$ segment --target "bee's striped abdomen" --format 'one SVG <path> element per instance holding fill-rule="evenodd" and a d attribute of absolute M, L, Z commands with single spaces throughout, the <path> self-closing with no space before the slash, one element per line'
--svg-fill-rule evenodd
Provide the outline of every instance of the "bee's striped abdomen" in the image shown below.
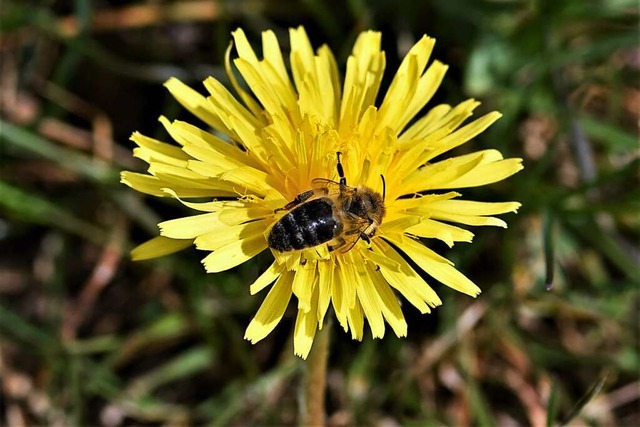
<path fill-rule="evenodd" d="M 323 197 L 302 204 L 283 216 L 273 227 L 268 238 L 268 246 L 282 252 L 297 250 L 313 247 L 329 241 L 341 233 L 342 225 L 333 215 L 333 204 L 331 200 Z"/>

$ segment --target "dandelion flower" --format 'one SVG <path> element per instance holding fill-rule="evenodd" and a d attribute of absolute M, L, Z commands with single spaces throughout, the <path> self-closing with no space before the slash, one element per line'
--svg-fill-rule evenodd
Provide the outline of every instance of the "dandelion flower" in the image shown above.
<path fill-rule="evenodd" d="M 262 60 L 254 51 L 241 28 L 232 33 L 234 42 L 226 54 L 226 70 L 237 96 L 212 77 L 205 80 L 206 97 L 172 77 L 164 84 L 179 103 L 210 127 L 207 131 L 182 121 L 159 120 L 177 146 L 134 133 L 135 155 L 149 164 L 148 174 L 122 172 L 122 182 L 138 191 L 155 196 L 175 198 L 200 214 L 159 223 L 160 235 L 133 250 L 133 259 L 146 259 L 171 253 L 192 245 L 208 253 L 202 261 L 207 272 L 215 273 L 231 269 L 270 248 L 275 260 L 249 288 L 252 295 L 269 288 L 263 302 L 247 329 L 244 337 L 254 343 L 266 337 L 282 318 L 293 294 L 298 308 L 294 334 L 294 353 L 305 359 L 331 305 L 342 328 L 357 340 L 363 339 L 365 318 L 375 339 L 384 336 L 386 324 L 399 336 L 407 335 L 407 326 L 399 302 L 400 296 L 425 314 L 442 302 L 420 273 L 407 262 L 407 258 L 434 279 L 451 288 L 475 297 L 481 290 L 449 261 L 426 246 L 421 239 L 439 239 L 451 247 L 457 242 L 470 242 L 474 234 L 453 224 L 506 227 L 506 223 L 492 215 L 517 211 L 517 202 L 490 203 L 462 200 L 455 190 L 495 183 L 521 170 L 521 159 L 504 159 L 498 151 L 490 149 L 444 159 L 442 154 L 471 140 L 501 116 L 495 111 L 464 124 L 479 103 L 472 99 L 455 106 L 437 105 L 422 116 L 417 116 L 434 95 L 448 67 L 437 60 L 430 61 L 435 39 L 424 36 L 408 51 L 380 104 L 375 105 L 386 64 L 379 31 L 361 32 L 348 59 L 343 83 L 332 51 L 325 45 L 314 51 L 303 27 L 290 30 L 289 68 L 273 31 L 262 32 Z M 293 209 L 291 202 L 311 189 L 317 191 L 299 205 L 327 196 L 318 191 L 318 182 L 339 182 L 338 152 L 346 185 L 384 195 L 384 216 L 373 225 L 371 219 L 336 245 L 336 239 L 298 250 L 279 251 L 269 246 L 269 235 L 275 224 Z M 233 46 L 238 57 L 230 59 Z"/>

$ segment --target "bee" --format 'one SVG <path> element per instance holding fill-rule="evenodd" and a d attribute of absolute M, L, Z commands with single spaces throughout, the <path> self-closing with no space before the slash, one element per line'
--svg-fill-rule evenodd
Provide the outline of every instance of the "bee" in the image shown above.
<path fill-rule="evenodd" d="M 281 252 L 286 252 L 307 249 L 326 243 L 330 252 L 343 247 L 343 252 L 348 252 L 361 239 L 368 244 L 382 222 L 385 213 L 384 196 L 386 188 L 382 174 L 383 195 L 366 186 L 348 186 L 341 161 L 341 153 L 337 151 L 337 168 L 339 182 L 323 178 L 314 178 L 311 189 L 300 194 L 282 208 L 277 209 L 273 212 L 285 210 L 289 211 L 274 224 L 268 235 L 268 247 Z M 349 242 L 351 245 L 344 249 Z"/>

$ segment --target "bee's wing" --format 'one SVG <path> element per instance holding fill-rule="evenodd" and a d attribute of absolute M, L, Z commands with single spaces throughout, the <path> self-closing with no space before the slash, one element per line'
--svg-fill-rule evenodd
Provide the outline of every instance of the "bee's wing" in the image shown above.
<path fill-rule="evenodd" d="M 312 180 L 312 188 L 317 190 L 322 189 L 326 189 L 327 193 L 333 195 L 340 194 L 341 190 L 341 185 L 337 182 L 329 179 L 321 178 L 316 178 Z"/>

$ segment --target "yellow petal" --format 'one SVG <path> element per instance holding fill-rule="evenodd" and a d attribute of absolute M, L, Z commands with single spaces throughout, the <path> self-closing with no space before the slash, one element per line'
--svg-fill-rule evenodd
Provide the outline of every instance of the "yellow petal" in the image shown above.
<path fill-rule="evenodd" d="M 243 58 L 252 63 L 257 63 L 258 59 L 254 51 L 246 37 L 244 32 L 240 27 L 231 33 L 234 39 L 236 49 L 240 58 Z"/>
<path fill-rule="evenodd" d="M 502 114 L 497 112 L 491 112 L 479 118 L 441 139 L 434 150 L 430 151 L 428 156 L 424 160 L 425 162 L 431 160 L 439 155 L 451 150 L 469 141 L 487 129 L 492 124 L 502 116 Z"/>
<path fill-rule="evenodd" d="M 245 166 L 246 162 L 233 159 L 225 154 L 218 151 L 213 150 L 209 148 L 191 144 L 186 144 L 183 148 L 184 152 L 197 160 L 191 160 L 186 164 L 201 163 L 212 171 L 203 173 L 199 170 L 195 171 L 205 176 L 211 177 L 216 176 L 227 170 L 240 167 Z M 190 167 L 189 167 L 191 170 L 196 170 Z"/>
<path fill-rule="evenodd" d="M 397 131 L 402 130 L 431 99 L 439 87 L 447 71 L 448 67 L 439 61 L 434 61 L 420 78 L 415 91 L 412 95 L 412 99 L 411 103 L 402 114 L 402 118 L 397 127 Z"/>
<path fill-rule="evenodd" d="M 161 153 L 145 148 L 138 147 L 133 149 L 133 153 L 134 157 L 142 160 L 147 163 L 158 162 L 165 163 L 184 168 L 188 165 L 186 160 L 179 160 L 175 158 L 166 156 Z"/>
<path fill-rule="evenodd" d="M 443 127 L 420 140 L 412 140 L 406 141 L 407 149 L 402 152 L 400 150 L 394 158 L 388 173 L 392 177 L 397 175 L 397 179 L 390 179 L 390 186 L 396 182 L 401 178 L 414 171 L 427 163 L 427 158 L 429 154 L 434 148 L 438 146 L 440 140 L 451 132 L 451 128 Z"/>
<path fill-rule="evenodd" d="M 359 280 L 356 267 L 353 262 L 353 253 L 351 250 L 341 258 L 339 263 L 336 268 L 342 285 L 342 295 L 344 303 L 348 308 L 353 307 L 356 303 L 356 294 L 357 284 Z"/>
<path fill-rule="evenodd" d="M 131 251 L 131 258 L 135 261 L 145 260 L 163 256 L 177 252 L 186 248 L 192 245 L 193 241 L 192 239 L 187 239 L 183 240 L 166 238 L 167 237 L 158 236 L 139 245 Z"/>
<path fill-rule="evenodd" d="M 422 218 L 420 223 L 407 229 L 406 232 L 418 236 L 426 238 L 436 238 L 446 243 L 449 247 L 453 246 L 455 242 L 471 242 L 473 238 L 474 234 L 461 228 L 429 219 Z"/>
<path fill-rule="evenodd" d="M 461 215 L 478 216 L 501 214 L 511 212 L 516 212 L 521 206 L 521 204 L 517 202 L 483 202 L 463 200 L 436 200 L 438 201 L 429 202 L 426 207 L 433 212 L 446 212 L 457 213 Z"/>
<path fill-rule="evenodd" d="M 308 261 L 303 265 L 297 267 L 292 286 L 292 290 L 298 299 L 298 309 L 303 311 L 306 313 L 311 310 L 311 302 L 312 296 L 315 292 L 317 275 L 316 262 Z"/>
<path fill-rule="evenodd" d="M 373 245 L 373 249 L 380 252 L 394 261 L 400 266 L 400 273 L 387 269 L 384 265 L 380 265 L 380 271 L 389 284 L 397 290 L 413 305 L 422 313 L 430 313 L 430 307 L 438 306 L 442 304 L 441 300 L 433 290 L 393 248 L 387 243 L 380 239 L 376 239 Z"/>
<path fill-rule="evenodd" d="M 371 283 L 375 290 L 374 292 L 378 301 L 378 304 L 383 315 L 386 320 L 392 328 L 395 334 L 400 337 L 407 336 L 407 324 L 402 313 L 400 306 L 396 297 L 387 282 L 379 271 L 376 271 L 369 266 L 366 270 Z"/>
<path fill-rule="evenodd" d="M 298 311 L 294 331 L 294 353 L 304 359 L 306 359 L 312 346 L 315 335 L 318 328 L 318 321 L 316 315 L 318 299 L 318 290 L 316 286 L 315 289 L 312 293 L 312 297 L 309 302 L 310 304 L 309 310 L 305 311 L 301 307 Z"/>
<path fill-rule="evenodd" d="M 337 62 L 331 50 L 325 45 L 319 48 L 316 62 L 318 69 L 318 84 L 319 88 L 318 92 L 323 96 L 327 96 L 329 98 L 324 98 L 320 105 L 322 109 L 321 115 L 332 127 L 337 128 L 337 123 L 339 112 L 341 93 L 341 88 L 340 75 L 338 69 Z"/>
<path fill-rule="evenodd" d="M 431 204 L 440 200 L 449 200 L 460 196 L 462 194 L 451 191 L 443 194 L 433 194 L 419 195 L 415 197 L 403 199 L 395 200 L 392 205 L 388 206 L 387 209 L 389 214 L 394 211 L 404 212 L 408 211 L 411 213 L 420 213 L 428 216 L 430 212 L 427 207 L 432 205 Z M 425 207 L 424 211 L 418 209 Z"/>
<path fill-rule="evenodd" d="M 238 185 L 237 187 L 246 189 L 250 191 L 254 194 L 263 196 L 271 192 L 274 188 L 272 184 L 275 184 L 272 176 L 256 169 L 246 166 L 235 168 L 236 169 L 229 170 L 220 175 L 220 179 L 227 181 L 232 184 Z"/>
<path fill-rule="evenodd" d="M 245 81 L 265 110 L 270 115 L 279 115 L 284 116 L 290 111 L 297 115 L 295 117 L 299 122 L 300 117 L 296 110 L 296 96 L 286 81 L 282 81 L 276 70 L 268 63 L 254 64 L 240 58 L 233 61 Z"/>
<path fill-rule="evenodd" d="M 176 78 L 172 77 L 163 84 L 176 100 L 194 115 L 199 118 L 210 126 L 229 134 L 230 132 L 218 115 L 210 108 L 205 98 L 196 91 L 186 85 Z"/>
<path fill-rule="evenodd" d="M 371 329 L 373 338 L 381 338 L 384 336 L 385 328 L 382 312 L 378 295 L 366 272 L 362 269 L 358 267 L 358 271 L 354 275 L 355 281 L 354 285 L 356 289 L 358 300 L 366 317 Z"/>
<path fill-rule="evenodd" d="M 173 189 L 176 193 L 182 197 L 204 197 L 209 196 L 213 197 L 225 195 L 230 195 L 238 196 L 238 192 L 241 188 L 237 189 L 234 183 L 215 178 L 209 178 L 199 174 L 195 171 L 161 163 L 151 163 L 147 171 L 166 184 L 162 187 L 167 187 Z M 185 194 L 194 194 L 189 196 Z"/>
<path fill-rule="evenodd" d="M 198 151 L 192 146 L 196 146 L 206 150 L 209 155 L 213 155 L 208 151 L 213 151 L 225 158 L 234 165 L 244 165 L 259 168 L 259 163 L 246 152 L 214 135 L 188 123 L 176 120 L 170 123 L 166 123 L 165 127 L 175 141 L 186 147 L 187 152 L 191 151 L 200 156 L 204 156 L 203 151 Z M 220 157 L 216 157 L 215 163 L 218 164 Z"/>
<path fill-rule="evenodd" d="M 305 30 L 301 25 L 297 28 L 290 28 L 289 33 L 291 46 L 290 59 L 290 64 L 294 82 L 299 93 L 303 85 L 306 78 L 311 78 L 315 80 L 315 76 L 311 76 L 307 77 L 307 74 L 315 74 L 314 59 L 314 52 Z"/>
<path fill-rule="evenodd" d="M 158 140 L 144 136 L 138 132 L 134 132 L 130 139 L 140 146 L 134 150 L 134 155 L 149 163 L 153 161 L 167 163 L 179 166 L 186 167 L 186 161 L 190 159 L 190 157 L 178 147 L 158 141 Z"/>
<path fill-rule="evenodd" d="M 441 189 L 468 188 L 482 186 L 503 180 L 523 169 L 522 159 L 516 158 L 512 158 L 479 165 L 468 173 L 463 175 L 440 187 Z"/>
<path fill-rule="evenodd" d="M 225 71 L 233 87 L 249 110 L 253 113 L 254 116 L 260 116 L 262 112 L 261 108 L 249 92 L 248 93 L 239 82 L 232 67 L 231 54 L 234 44 L 230 42 L 225 52 L 225 58 L 224 63 L 225 67 Z M 244 34 L 240 28 L 238 31 L 242 33 L 243 38 Z"/>
<path fill-rule="evenodd" d="M 403 61 L 402 74 L 399 70 L 386 94 L 379 111 L 376 131 L 381 131 L 388 126 L 393 134 L 398 134 L 402 127 L 402 119 L 403 113 L 406 108 L 405 102 L 411 102 L 411 94 L 415 93 L 418 83 L 420 70 L 417 58 L 413 55 L 407 55 Z"/>
<path fill-rule="evenodd" d="M 260 220 L 242 224 L 231 226 L 218 222 L 214 225 L 209 226 L 209 230 L 200 234 L 196 237 L 194 242 L 197 248 L 201 250 L 211 250 L 215 251 L 221 248 L 237 241 L 258 237 L 262 238 L 265 244 L 264 233 L 268 227 L 269 221 Z"/>
<path fill-rule="evenodd" d="M 244 338 L 250 341 L 254 344 L 268 335 L 277 325 L 283 316 L 291 297 L 291 283 L 293 278 L 293 274 L 289 272 L 284 272 L 272 287 L 255 316 L 247 327 Z"/>
<path fill-rule="evenodd" d="M 281 81 L 287 83 L 289 88 L 288 90 L 293 94 L 293 88 L 290 81 L 278 40 L 273 31 L 270 30 L 262 32 L 263 55 L 265 59 L 279 75 Z"/>
<path fill-rule="evenodd" d="M 339 323 L 343 328 L 345 332 L 348 331 L 348 326 L 347 317 L 349 310 L 349 308 L 345 301 L 343 288 L 347 286 L 352 286 L 352 284 L 342 282 L 340 275 L 340 264 L 335 264 L 333 271 L 333 275 L 331 291 L 331 299 L 334 310 Z"/>
<path fill-rule="evenodd" d="M 492 164 L 502 159 L 502 155 L 496 150 L 485 150 L 444 160 L 428 165 L 409 175 L 403 180 L 401 187 L 401 194 L 410 194 L 435 189 L 443 189 L 458 188 L 451 185 L 452 182 L 466 176 L 483 164 Z"/>
<path fill-rule="evenodd" d="M 190 216 L 162 222 L 158 224 L 162 236 L 174 239 L 193 239 L 212 230 L 218 229 L 227 226 L 219 222 L 219 213 L 215 212 Z"/>
<path fill-rule="evenodd" d="M 272 155 L 271 163 L 273 172 L 285 173 L 294 167 L 293 162 L 295 155 L 293 151 L 293 142 L 295 139 L 297 130 L 292 127 L 288 119 L 279 115 L 272 115 L 271 119 L 274 122 L 265 128 L 263 134 L 263 143 Z"/>
<path fill-rule="evenodd" d="M 312 69 L 305 69 L 302 82 L 295 81 L 298 92 L 298 101 L 299 109 L 302 115 L 308 115 L 319 121 L 319 124 L 335 127 L 337 124 L 337 118 L 340 92 L 339 81 L 335 67 L 335 60 L 332 54 L 328 48 L 325 46 L 318 50 L 318 54 L 312 57 L 313 62 L 310 63 Z M 298 65 L 298 68 L 306 67 L 305 61 L 301 60 L 298 61 L 298 56 L 293 55 L 291 60 L 297 60 L 299 64 L 292 62 L 292 65 Z"/>
<path fill-rule="evenodd" d="M 211 96 L 206 98 L 208 107 L 219 116 L 224 125 L 222 128 L 215 128 L 221 130 L 227 129 L 236 130 L 229 125 L 229 118 L 234 117 L 243 122 L 253 129 L 263 126 L 258 118 L 252 114 L 252 112 L 242 105 L 224 85 L 213 77 L 209 77 L 203 81 L 205 87 Z M 245 141 L 241 140 L 237 142 L 241 142 L 244 146 Z M 233 131 L 230 135 L 232 137 Z"/>
<path fill-rule="evenodd" d="M 225 224 L 230 225 L 234 225 L 251 220 L 263 218 L 272 214 L 273 210 L 257 203 L 240 200 L 221 201 L 201 202 L 189 202 L 182 199 L 171 189 L 166 188 L 162 190 L 165 194 L 177 199 L 184 205 L 192 209 L 205 212 L 218 212 L 220 221 Z"/>
<path fill-rule="evenodd" d="M 162 191 L 162 188 L 167 186 L 167 184 L 152 176 L 128 171 L 123 171 L 120 175 L 121 179 L 120 182 L 140 192 L 160 197 L 164 197 L 168 196 Z"/>
<path fill-rule="evenodd" d="M 507 224 L 503 220 L 493 217 L 481 216 L 511 212 L 516 212 L 521 205 L 516 202 L 490 203 L 460 200 L 447 200 L 427 204 L 421 208 L 415 210 L 419 212 L 428 210 L 433 218 L 453 222 L 476 226 L 497 226 L 506 228 Z"/>
<path fill-rule="evenodd" d="M 178 197 L 227 197 L 236 195 L 234 192 L 221 189 L 210 188 L 193 185 L 187 180 L 174 179 L 170 182 L 154 176 L 126 171 L 121 172 L 121 182 L 137 191 L 159 197 L 168 197 L 169 195 L 164 189 L 170 187 Z"/>
<path fill-rule="evenodd" d="M 227 118 L 228 122 L 237 135 L 238 140 L 242 141 L 242 144 L 248 151 L 252 155 L 264 165 L 268 165 L 268 160 L 271 154 L 267 149 L 259 133 L 260 128 L 234 115 L 229 115 Z M 266 166 L 262 170 L 268 170 Z"/>
<path fill-rule="evenodd" d="M 412 116 L 407 118 L 405 115 L 406 110 L 419 110 L 420 101 L 413 105 L 414 96 L 420 97 L 425 96 L 428 100 L 430 96 L 425 90 L 426 86 L 423 84 L 421 92 L 417 90 L 419 80 L 427 63 L 435 44 L 435 39 L 424 36 L 410 49 L 399 67 L 380 107 L 380 121 L 378 127 L 378 131 L 383 127 L 391 127 L 396 135 L 403 128 Z M 437 79 L 436 72 L 428 75 L 429 79 Z"/>
<path fill-rule="evenodd" d="M 234 189 L 237 193 L 242 194 L 251 193 L 249 194 L 264 196 L 274 189 L 268 182 L 273 182 L 273 178 L 269 175 L 263 172 L 248 166 L 236 167 L 232 169 L 216 167 L 208 163 L 196 161 L 189 161 L 188 166 L 190 170 L 203 176 L 212 178 L 211 182 L 224 183 L 218 185 L 224 185 Z"/>
<path fill-rule="evenodd" d="M 364 331 L 364 316 L 361 304 L 356 304 L 348 310 L 347 317 L 347 321 L 351 334 L 352 339 L 360 341 L 363 339 Z"/>
<path fill-rule="evenodd" d="M 402 251 L 418 265 L 422 269 L 430 275 L 445 285 L 465 294 L 475 297 L 482 291 L 478 287 L 465 276 L 453 267 L 450 261 L 443 258 L 419 242 L 409 239 L 405 239 L 402 241 L 394 241 Z"/>
<path fill-rule="evenodd" d="M 402 233 L 409 228 L 413 227 L 420 223 L 421 219 L 418 215 L 413 215 L 399 214 L 395 214 L 396 218 L 389 221 L 385 221 L 379 228 L 380 233 L 385 235 L 395 233 Z"/>
<path fill-rule="evenodd" d="M 349 81 L 345 76 L 345 87 L 352 84 L 357 85 L 363 85 L 369 87 L 365 82 L 370 79 L 374 79 L 375 82 L 370 86 L 371 91 L 365 95 L 365 106 L 367 107 L 374 104 L 380 82 L 386 65 L 384 52 L 381 49 L 381 42 L 382 36 L 381 32 L 373 31 L 368 30 L 360 33 L 357 38 L 352 51 L 352 56 L 356 62 L 357 68 L 357 72 L 352 81 Z"/>
<path fill-rule="evenodd" d="M 434 213 L 434 218 L 450 222 L 456 222 L 462 224 L 473 226 L 492 226 L 504 228 L 507 228 L 507 223 L 503 220 L 499 218 L 493 217 L 470 216 L 466 215 L 460 215 L 444 213 Z"/>
<path fill-rule="evenodd" d="M 325 316 L 331 301 L 331 291 L 334 274 L 333 269 L 334 265 L 332 261 L 320 261 L 318 264 L 318 290 L 319 296 L 317 314 L 317 320 L 321 330 L 324 320 L 324 316 Z"/>
<path fill-rule="evenodd" d="M 274 262 L 265 272 L 258 277 L 250 287 L 250 294 L 254 295 L 275 281 L 281 275 L 284 270 L 281 264 Z"/>
<path fill-rule="evenodd" d="M 372 263 L 377 266 L 384 265 L 385 268 L 391 271 L 400 272 L 400 266 L 398 263 L 391 259 L 376 251 L 372 250 L 362 251 L 363 256 Z"/>
<path fill-rule="evenodd" d="M 409 145 L 408 142 L 413 141 L 422 140 L 437 130 L 444 128 L 447 122 L 444 118 L 452 111 L 452 107 L 447 104 L 440 104 L 432 108 L 423 116 L 418 119 L 400 134 L 398 148 L 401 150 L 408 150 L 413 144 Z"/>
<path fill-rule="evenodd" d="M 210 273 L 215 273 L 227 270 L 245 262 L 264 250 L 268 247 L 265 240 L 262 235 L 258 235 L 242 240 L 237 240 L 229 244 L 218 249 L 205 257 L 202 261 L 206 271 Z"/>
<path fill-rule="evenodd" d="M 363 112 L 370 106 L 374 105 L 382 79 L 386 63 L 384 54 L 381 50 L 381 33 L 372 31 L 366 31 L 359 34 L 353 49 L 352 54 L 347 60 L 340 110 L 340 133 L 349 132 L 356 126 Z"/>

